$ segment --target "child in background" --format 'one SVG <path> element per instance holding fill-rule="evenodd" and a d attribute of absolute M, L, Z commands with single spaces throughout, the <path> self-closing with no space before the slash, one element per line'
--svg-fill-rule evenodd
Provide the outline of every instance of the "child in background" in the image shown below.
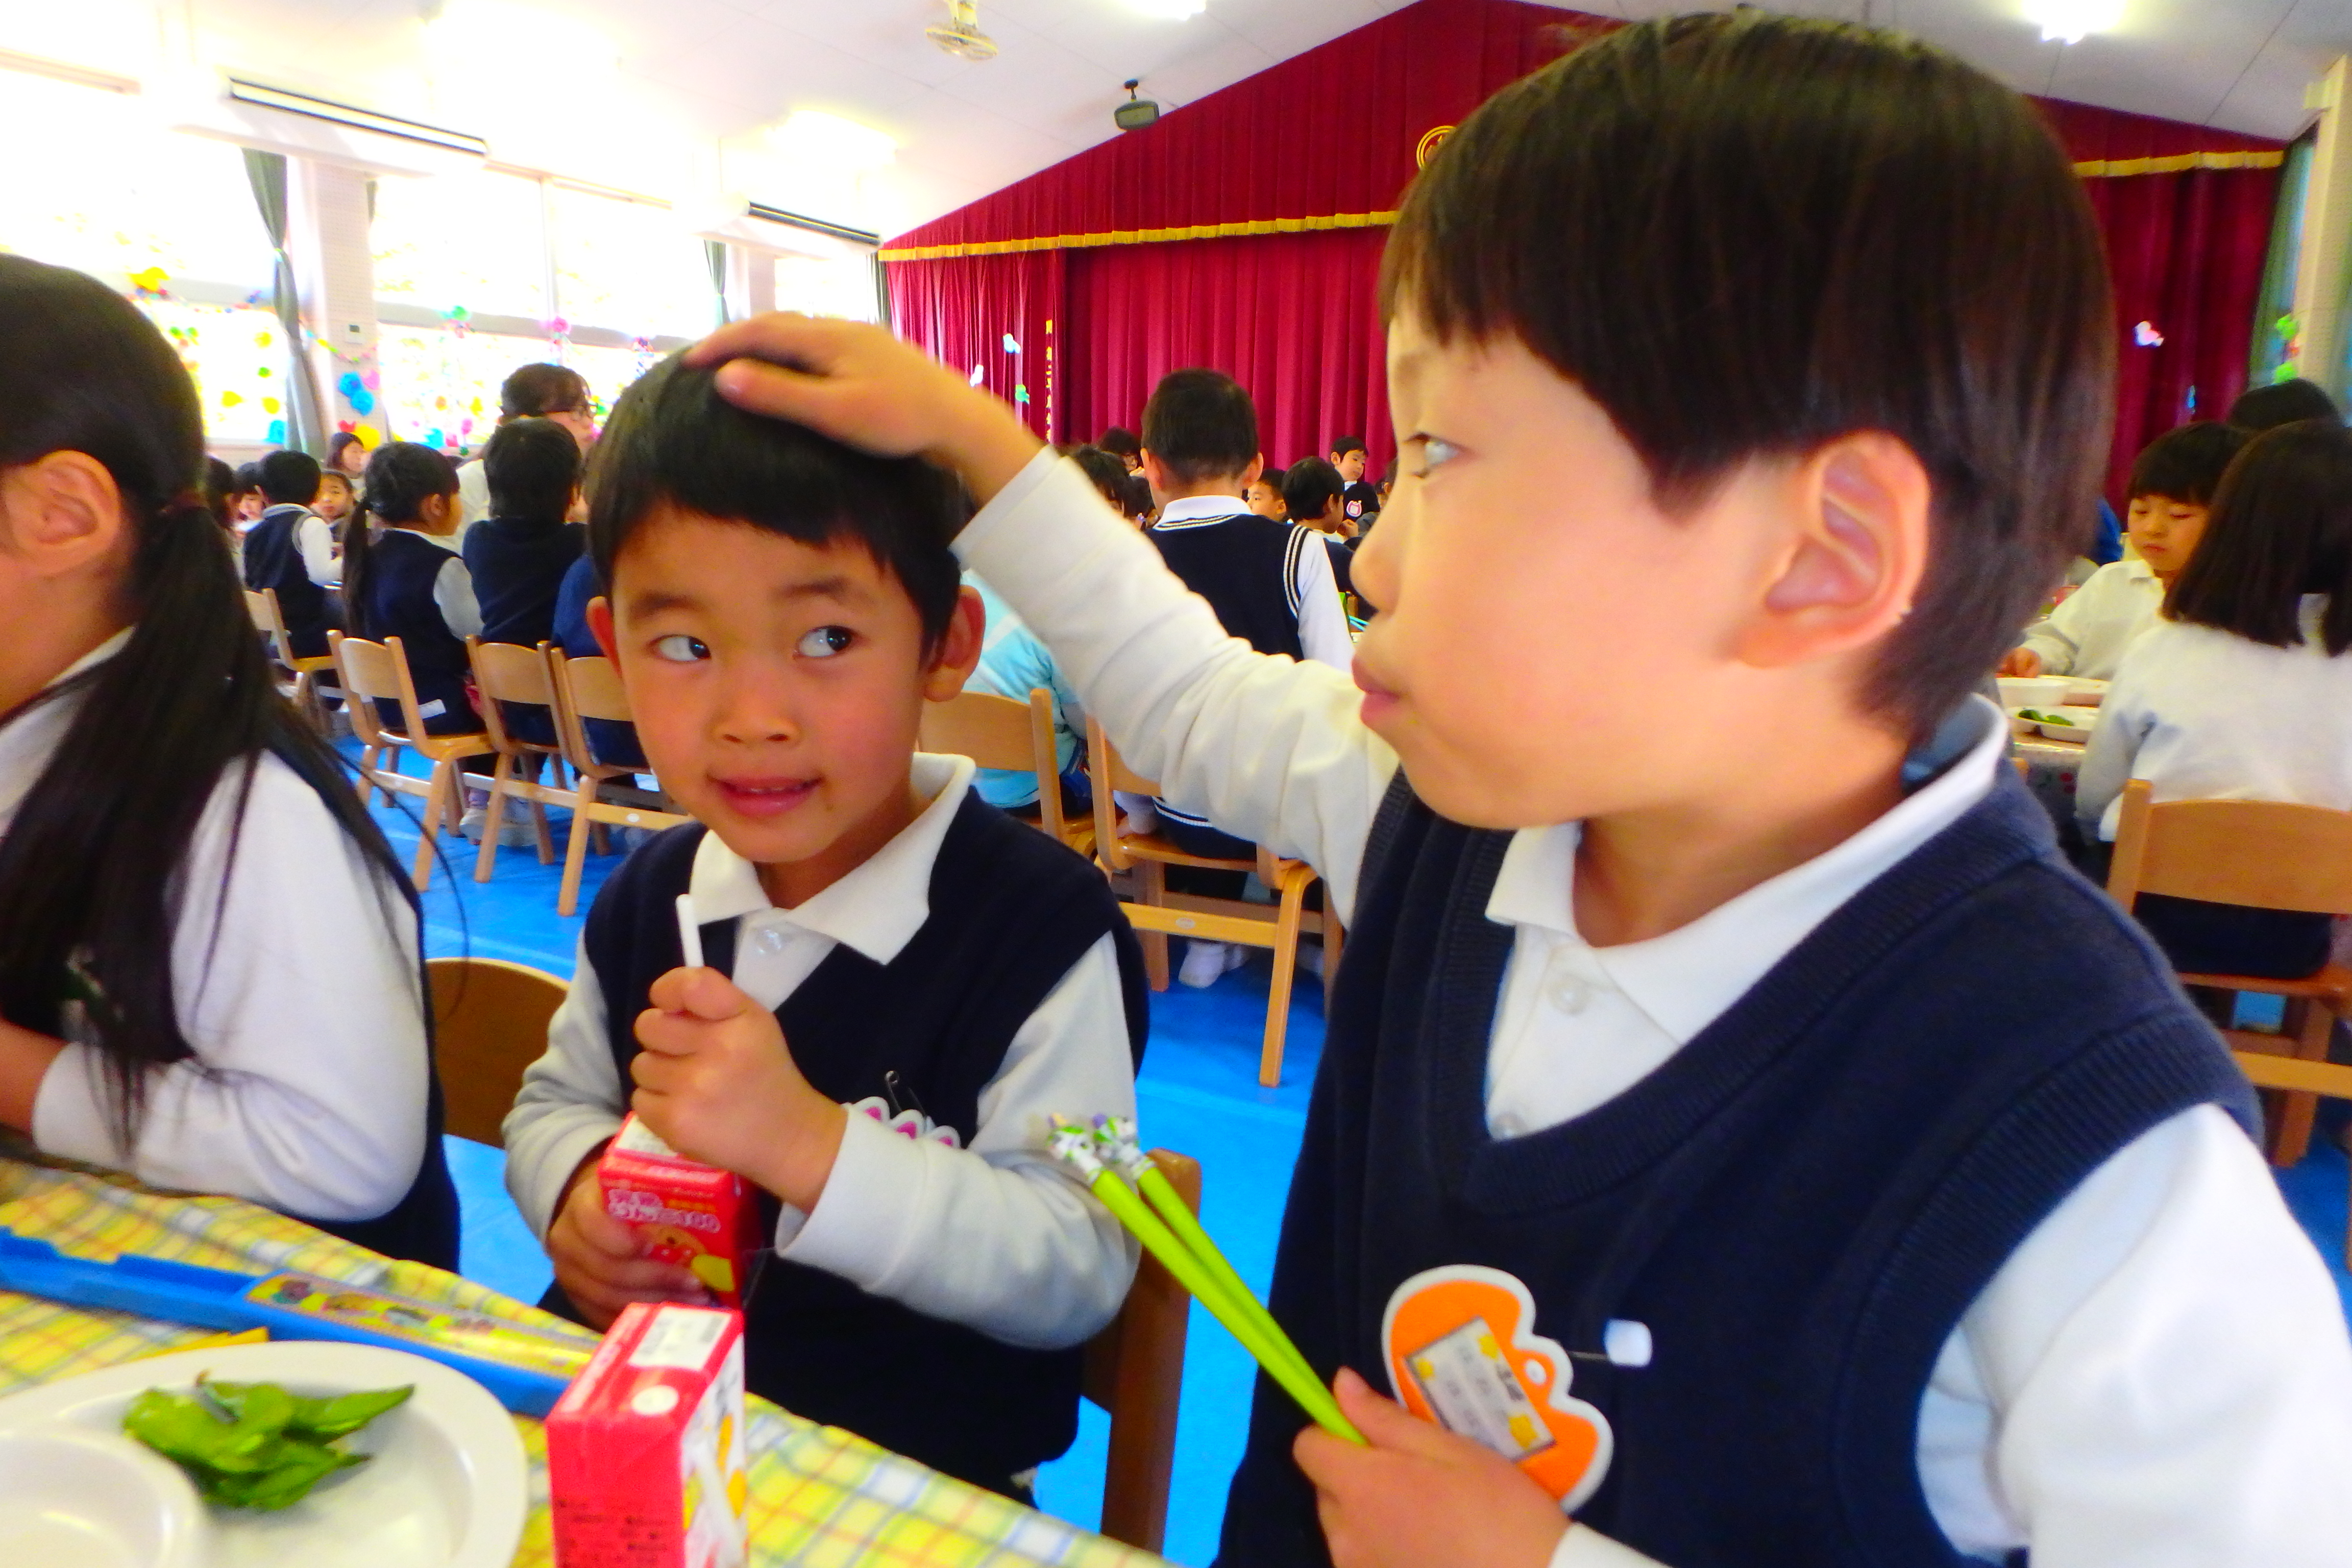
<path fill-rule="evenodd" d="M 1263 468 L 1247 487 L 1244 499 L 1249 511 L 1276 522 L 1291 521 L 1285 503 L 1284 489 L 1285 470 L 1277 468 Z"/>
<path fill-rule="evenodd" d="M 2342 414 L 2331 394 L 2315 383 L 2300 376 L 2247 389 L 2232 403 L 2226 423 L 2249 436 L 2287 424 L 2313 418 L 2342 423 Z"/>
<path fill-rule="evenodd" d="M 483 640 L 533 647 L 553 637 L 556 605 L 565 577 L 584 556 L 585 527 L 566 521 L 579 495 L 583 453 L 572 432 L 557 421 L 533 417 L 501 426 L 490 437 L 482 458 L 491 497 L 491 515 L 466 531 L 462 553 L 480 607 Z"/>
<path fill-rule="evenodd" d="M 919 461 L 877 459 L 725 405 L 709 373 L 670 362 L 638 380 L 622 398 L 592 472 L 591 549 L 610 595 L 590 609 L 599 639 L 620 664 L 644 743 L 666 787 L 702 823 L 655 837 L 604 884 L 587 920 L 573 984 L 506 1125 L 509 1185 L 554 1260 L 559 1305 L 602 1327 L 628 1301 L 699 1296 L 693 1276 L 647 1257 L 636 1234 L 604 1213 L 593 1166 L 628 1109 L 681 1154 L 744 1175 L 774 1199 L 774 1252 L 750 1300 L 745 1346 L 750 1389 L 981 1485 L 1024 1497 L 1031 1469 L 1066 1447 L 1076 1428 L 1081 1345 L 1117 1312 L 1135 1258 L 1117 1223 L 1039 1147 L 1049 1114 L 1129 1113 L 1145 1025 L 1139 952 L 1105 882 L 1087 863 L 972 796 L 969 760 L 915 753 L 921 706 L 955 695 L 980 653 L 982 621 L 947 543 L 966 506 L 952 479 Z M 675 899 L 691 891 L 710 967 L 682 969 Z M 939 1137 L 903 1138 L 852 1106 L 867 1101 L 918 1113 Z"/>
<path fill-rule="evenodd" d="M 1351 594 L 1355 526 L 1345 511 L 1346 479 L 1340 471 L 1326 462 L 1310 457 L 1293 465 L 1282 481 L 1286 515 L 1325 535 L 1324 542 L 1336 584 L 1342 595 Z"/>
<path fill-rule="evenodd" d="M 579 372 L 559 364 L 540 363 L 520 366 L 508 375 L 501 386 L 499 427 L 527 418 L 551 418 L 570 432 L 583 453 L 593 448 L 598 435 L 590 389 Z M 485 463 L 478 457 L 457 468 L 461 490 L 461 520 L 457 531 L 462 535 L 494 510 Z"/>
<path fill-rule="evenodd" d="M 480 728 L 467 690 L 471 668 L 463 639 L 481 634 L 482 619 L 467 568 L 458 552 L 459 494 L 456 471 L 445 455 L 418 443 L 391 442 L 377 448 L 370 458 L 362 517 L 376 526 L 352 527 L 344 563 L 344 593 L 353 633 L 369 640 L 401 637 L 425 726 L 430 734 L 461 733 Z M 380 721 L 399 731 L 407 723 L 395 700 L 378 699 Z"/>
<path fill-rule="evenodd" d="M 214 520 L 194 484 L 204 462 L 198 395 L 170 343 L 119 294 L 82 274 L 0 255 L 0 1122 L 49 1154 L 117 1168 L 153 1186 L 230 1194 L 298 1216 L 370 1248 L 452 1269 L 457 1265 L 457 1204 L 444 1164 L 412 889 L 330 749 L 277 693 Z"/>
<path fill-rule="evenodd" d="M 335 620 L 327 593 L 341 576 L 332 528 L 310 508 L 320 488 L 321 469 L 316 459 L 298 450 L 270 452 L 257 467 L 256 485 L 267 506 L 244 536 L 242 553 L 245 585 L 251 590 L 274 589 L 294 652 L 299 657 L 318 657 L 327 653 L 326 632 Z"/>
<path fill-rule="evenodd" d="M 223 531 L 233 552 L 241 554 L 241 542 L 236 513 L 236 481 L 235 469 L 223 459 L 208 455 L 204 458 L 205 471 L 203 489 L 205 502 Z"/>
<path fill-rule="evenodd" d="M 339 542 L 344 531 L 344 526 L 356 507 L 356 496 L 350 478 L 331 467 L 321 470 L 318 494 L 312 504 L 312 511 L 328 524 L 332 536 Z"/>
<path fill-rule="evenodd" d="M 1115 455 L 1095 446 L 1081 446 L 1070 456 L 1108 504 L 1122 515 L 1128 515 L 1129 485 L 1129 474 L 1123 461 Z"/>
<path fill-rule="evenodd" d="M 2127 532 L 2137 553 L 2100 568 L 2043 621 L 2036 625 L 2000 665 L 2000 673 L 2011 676 L 2069 675 L 2095 679 L 2113 679 L 2126 650 L 2155 621 L 2168 587 L 2188 564 L 2199 544 L 2213 496 L 2246 436 L 2219 422 L 2200 421 L 2179 426 L 2157 438 L 2136 458 L 2129 483 Z"/>
<path fill-rule="evenodd" d="M 1054 725 L 1061 803 L 1066 813 L 1081 817 L 1091 808 L 1091 785 L 1083 763 L 1087 721 L 1084 708 L 1048 651 L 1004 601 L 976 575 L 966 573 L 962 584 L 979 595 L 984 616 L 982 652 L 964 689 L 1002 696 L 1026 704 L 1033 689 L 1046 689 L 1054 698 Z M 973 785 L 988 804 L 1030 820 L 1038 817 L 1039 781 L 1033 773 L 982 768 L 977 771 Z"/>
<path fill-rule="evenodd" d="M 2278 800 L 2352 811 L 2352 432 L 2329 420 L 2279 426 L 2252 440 L 2223 482 L 2196 554 L 2172 584 L 2163 616 L 2134 645 L 2106 697 L 2078 783 L 2077 807 L 2088 835 L 2111 844 L 2116 834 L 2125 782 L 2147 779 L 2155 799 Z M 2333 930 L 2329 917 L 2143 896 L 2134 910 L 2179 971 L 2302 978 L 2326 965 Z"/>
<path fill-rule="evenodd" d="M 2352 1345 L 2333 1282 L 2263 1165 L 2245 1082 L 2145 937 L 2059 856 L 2048 821 L 2009 764 L 2001 714 L 1970 694 L 2076 544 L 2104 460 L 2115 343 L 2099 231 L 2063 147 L 2019 97 L 1938 50 L 1886 33 L 1749 9 L 1629 25 L 1506 89 L 1463 121 L 1407 193 L 1384 262 L 1383 320 L 1402 477 L 1355 571 L 1379 611 L 1358 649 L 1357 681 L 1238 647 L 994 401 L 877 329 L 776 316 L 725 329 L 693 352 L 741 402 L 878 448 L 938 454 L 983 503 L 959 548 L 1045 639 L 1115 742 L 1148 776 L 1320 872 L 1349 933 L 1276 1261 L 1271 1306 L 1370 1445 L 1331 1437 L 1264 1379 L 1224 1520 L 1221 1563 L 1711 1568 L 2033 1561 L 2038 1568 L 2322 1568 L 2352 1536 Z M 1598 1488 L 1571 1520 L 1516 1464 L 1382 1399 L 1384 1310 L 1414 1275 L 1449 1264 L 1508 1271 L 1614 1436 Z M 1655 1353 L 1635 1368 L 1603 1354 L 1608 1322 L 1643 1324 Z"/>
<path fill-rule="evenodd" d="M 1369 451 L 1362 436 L 1348 435 L 1334 438 L 1328 461 L 1343 481 L 1343 514 L 1359 528 L 1369 525 L 1376 517 L 1381 502 L 1377 488 L 1364 480 L 1369 463 Z"/>
<path fill-rule="evenodd" d="M 1139 474 L 1141 468 L 1140 441 L 1135 433 L 1122 426 L 1115 426 L 1106 430 L 1097 443 L 1097 447 L 1118 458 L 1129 474 Z"/>
<path fill-rule="evenodd" d="M 260 493 L 259 466 L 257 462 L 240 465 L 235 469 L 235 483 L 231 493 L 236 524 L 240 531 L 249 528 L 257 518 L 266 503 Z"/>
<path fill-rule="evenodd" d="M 343 475 L 356 502 L 362 484 L 369 451 L 363 439 L 352 430 L 335 432 L 330 438 L 326 469 Z"/>

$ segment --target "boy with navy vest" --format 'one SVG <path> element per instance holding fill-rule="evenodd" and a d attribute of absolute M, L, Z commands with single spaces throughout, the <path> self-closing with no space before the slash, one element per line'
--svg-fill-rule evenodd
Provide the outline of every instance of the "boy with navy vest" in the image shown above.
<path fill-rule="evenodd" d="M 644 748 L 665 785 L 700 822 L 650 840 L 604 884 L 587 920 L 572 990 L 506 1123 L 509 1184 L 556 1265 L 551 1305 L 602 1327 L 628 1301 L 700 1296 L 694 1277 L 656 1260 L 602 1207 L 593 1167 L 627 1110 L 683 1155 L 742 1174 L 765 1194 L 772 1247 L 747 1300 L 747 1378 L 751 1390 L 971 1481 L 1015 1495 L 1075 1435 L 1082 1345 L 1117 1313 L 1135 1260 L 1117 1222 L 1038 1149 L 1051 1114 L 1126 1113 L 1146 1025 L 1137 948 L 1102 876 L 1065 847 L 982 802 L 967 759 L 916 753 L 922 704 L 954 697 L 979 658 L 982 614 L 947 544 L 965 509 L 953 477 L 919 461 L 876 458 L 727 405 L 705 372 L 671 362 L 639 379 L 620 401 L 592 469 L 591 551 L 609 594 L 589 606 L 598 641 L 621 668 Z M 691 893 L 708 967 L 683 968 L 676 899 Z"/>
<path fill-rule="evenodd" d="M 1377 614 L 1359 647 L 1356 685 L 1234 645 L 1003 407 L 876 330 L 780 316 L 726 329 L 694 352 L 736 400 L 866 445 L 951 461 L 983 504 L 958 547 L 1039 633 L 1138 768 L 1322 871 L 1350 935 L 1277 1259 L 1272 1306 L 1370 1443 L 1327 1435 L 1265 1383 L 1224 1519 L 1224 1563 L 1736 1567 L 2032 1562 L 2039 1568 L 2340 1563 L 2352 1522 L 2352 1345 L 2327 1272 L 2284 1208 L 2253 1142 L 2248 1089 L 2147 939 L 2068 866 L 2004 756 L 2000 713 L 1970 694 L 2075 544 L 2105 455 L 2114 351 L 2097 229 L 2062 148 L 2020 99 L 1944 54 L 1868 29 L 1745 11 L 1629 26 L 1507 89 L 1465 121 L 1408 194 L 1385 260 L 1386 352 L 1403 471 L 1355 571 Z M 1387 1401 L 1383 1315 L 1409 1279 L 1449 1264 L 1509 1273 L 1612 1440 L 1571 1521 L 1517 1466 Z"/>
<path fill-rule="evenodd" d="M 324 656 L 330 626 L 341 624 L 333 616 L 326 591 L 340 581 L 334 541 L 330 523 L 311 510 L 321 486 L 321 466 L 309 454 L 291 449 L 271 452 L 256 466 L 257 483 L 265 504 L 259 518 L 245 534 L 242 546 L 243 574 L 248 590 L 275 589 L 294 654 L 299 657 Z"/>

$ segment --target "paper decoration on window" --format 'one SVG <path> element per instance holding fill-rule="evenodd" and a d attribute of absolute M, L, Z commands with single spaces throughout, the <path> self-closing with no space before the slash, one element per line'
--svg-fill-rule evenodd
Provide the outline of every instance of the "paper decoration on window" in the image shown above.
<path fill-rule="evenodd" d="M 268 443 L 274 445 L 281 445 L 285 442 L 287 427 L 284 419 L 277 419 L 270 422 L 268 427 L 265 438 Z"/>
<path fill-rule="evenodd" d="M 2138 345 L 2149 347 L 2159 346 L 2165 342 L 2164 334 L 2149 321 L 2144 320 L 2136 324 L 2134 331 L 2135 341 Z"/>
<path fill-rule="evenodd" d="M 1003 335 L 1002 342 L 1004 353 L 1018 356 L 1022 352 L 1021 343 L 1008 331 Z"/>
<path fill-rule="evenodd" d="M 281 406 L 279 400 L 273 396 L 265 396 L 261 401 L 265 411 L 271 414 L 279 413 Z"/>
<path fill-rule="evenodd" d="M 242 403 L 243 399 L 239 394 L 232 390 L 223 392 L 220 395 L 220 402 L 226 407 L 233 407 Z"/>
<path fill-rule="evenodd" d="M 164 296 L 169 276 L 163 268 L 152 266 L 130 275 L 130 280 L 142 298 L 159 298 Z"/>
<path fill-rule="evenodd" d="M 1024 384 L 1016 384 L 1013 401 L 1018 405 L 1025 405 L 1031 402 L 1029 392 Z"/>
<path fill-rule="evenodd" d="M 362 389 L 350 395 L 348 402 L 356 414 L 364 416 L 373 413 L 375 406 L 375 400 L 373 395 Z"/>
<path fill-rule="evenodd" d="M 352 398 L 364 390 L 364 384 L 360 375 L 354 372 L 345 372 L 338 379 L 336 384 L 337 391 L 346 398 Z"/>

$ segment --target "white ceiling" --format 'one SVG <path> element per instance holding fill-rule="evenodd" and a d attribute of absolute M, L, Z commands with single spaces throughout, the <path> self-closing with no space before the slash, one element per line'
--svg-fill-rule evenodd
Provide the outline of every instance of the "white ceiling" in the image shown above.
<path fill-rule="evenodd" d="M 1002 48 L 995 61 L 968 64 L 936 50 L 921 29 L 946 16 L 941 0 L 446 0 L 448 19 L 428 28 L 420 14 L 433 0 L 0 0 L 0 47 L 144 77 L 191 62 L 233 67 L 278 84 L 488 136 L 497 160 L 681 200 L 723 188 L 890 234 L 931 218 L 1113 135 L 1109 111 L 1131 75 L 1167 107 L 1180 106 L 1400 7 L 1407 0 L 1207 0 L 1206 13 L 1178 23 L 1151 16 L 1149 0 L 981 0 L 981 22 Z M 1774 9 L 1873 21 L 1922 34 L 2025 90 L 2283 138 L 2305 122 L 2305 87 L 2352 45 L 2352 0 L 2126 0 L 2122 26 L 2072 47 L 2042 43 L 2020 0 L 1774 0 Z M 803 166 L 764 143 L 761 129 L 800 108 L 823 108 L 886 132 L 898 143 L 894 161 L 860 177 Z M 1580 8 L 1632 19 L 1693 8 L 1693 0 L 1588 0 Z"/>

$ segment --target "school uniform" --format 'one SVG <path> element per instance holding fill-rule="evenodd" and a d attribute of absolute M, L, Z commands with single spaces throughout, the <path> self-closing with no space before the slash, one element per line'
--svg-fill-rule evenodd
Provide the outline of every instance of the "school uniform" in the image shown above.
<path fill-rule="evenodd" d="M 268 507 L 244 536 L 241 550 L 245 586 L 251 590 L 275 589 L 294 653 L 299 657 L 322 657 L 328 652 L 327 631 L 334 623 L 326 591 L 340 581 L 331 529 L 326 521 L 299 503 L 282 503 Z"/>
<path fill-rule="evenodd" d="M 1639 1372 L 1579 1361 L 1573 1384 L 1616 1427 L 1615 1458 L 1552 1561 L 1570 1565 L 2000 1562 L 2029 1547 L 2039 1568 L 2333 1563 L 2352 1524 L 2352 1348 L 2329 1275 L 2287 1212 L 2250 1136 L 2244 1085 L 2146 942 L 2068 868 L 2005 763 L 1997 710 L 1973 702 L 1906 767 L 1906 799 L 1850 840 L 1661 938 L 1596 950 L 1575 931 L 1575 825 L 1485 834 L 1443 821 L 1418 802 L 1339 676 L 1251 658 L 1093 512 L 1076 471 L 1043 455 L 973 520 L 956 546 L 1040 630 L 1127 755 L 1181 800 L 1318 866 L 1351 932 L 1276 1268 L 1273 1307 L 1324 1375 L 1345 1362 L 1383 1382 L 1373 1349 L 1388 1292 L 1409 1272 L 1443 1262 L 1486 1263 L 1518 1273 L 1535 1295 L 1538 1333 L 1593 1352 L 1608 1318 L 1649 1324 L 1656 1359 Z M 1299 1418 L 1264 1384 L 1227 1514 L 1222 1563 L 1321 1563 L 1312 1499 L 1287 1455 Z"/>
<path fill-rule="evenodd" d="M 572 1172 L 616 1130 L 627 1100 L 634 1024 L 652 981 L 681 962 L 674 896 L 693 892 L 708 961 L 778 1016 L 797 1064 L 819 1091 L 848 1104 L 876 1096 L 952 1132 L 959 1147 L 902 1137 L 853 1112 L 824 1196 L 812 1211 L 775 1205 L 774 1248 L 749 1307 L 747 1385 L 806 1417 L 837 1425 L 976 1484 L 1019 1493 L 1031 1468 L 1066 1449 L 1075 1431 L 1081 1345 L 1117 1313 L 1138 1256 L 1118 1224 L 1043 1148 L 1051 1113 L 1129 1115 L 1146 1023 L 1139 950 L 1099 876 L 1076 857 L 972 796 L 969 759 L 916 755 L 911 781 L 928 803 L 915 822 L 848 875 L 793 910 L 772 906 L 751 865 L 698 826 L 668 831 L 637 850 L 600 892 L 583 931 L 575 979 L 505 1126 L 509 1191 L 543 1237 Z"/>
<path fill-rule="evenodd" d="M 1359 480 L 1345 485 L 1342 494 L 1343 510 L 1346 516 L 1361 529 L 1370 527 L 1381 509 L 1378 486 L 1365 480 Z"/>
<path fill-rule="evenodd" d="M 2276 648 L 2210 626 L 2159 619 L 2132 647 L 2105 698 L 2077 784 L 2076 807 L 2088 835 L 2112 843 L 2119 825 L 2125 783 L 2147 778 L 2155 801 L 2207 799 L 2263 800 L 2352 810 L 2352 657 L 2329 657 L 2318 629 L 2327 598 L 2307 595 L 2300 606 L 2301 644 Z M 2302 977 L 2326 963 L 2332 929 L 2326 915 L 2247 910 L 2176 899 L 2143 897 L 2136 911 L 2184 971 Z"/>
<path fill-rule="evenodd" d="M 183 865 L 155 869 L 184 891 L 173 902 L 171 959 L 175 1019 L 194 1055 L 149 1072 L 144 1116 L 128 1144 L 114 1128 L 105 1061 L 92 1033 L 69 1005 L 63 1033 L 68 1046 L 41 1079 L 28 1132 L 43 1152 L 120 1169 L 152 1185 L 236 1196 L 292 1215 L 377 1250 L 454 1269 L 457 1252 L 457 1205 L 443 1157 L 413 898 L 405 885 L 366 858 L 330 812 L 321 791 L 349 789 L 342 778 L 308 779 L 274 753 L 226 769 L 199 818 Z M 51 760 L 83 699 L 70 690 L 24 710 L 0 728 L 0 839 Z M 67 669 L 51 689 L 99 668 L 129 640 L 126 631 Z"/>
<path fill-rule="evenodd" d="M 371 640 L 401 637 L 425 725 L 429 734 L 463 733 L 480 728 L 466 690 L 471 667 L 463 638 L 480 634 L 483 623 L 466 563 L 458 554 L 457 539 L 386 526 L 372 541 L 362 589 L 365 603 L 354 616 Z M 396 700 L 377 700 L 382 722 L 397 730 L 407 722 Z"/>
<path fill-rule="evenodd" d="M 2101 679 L 2113 679 L 2126 649 L 2157 620 L 2167 591 L 2145 561 L 2134 557 L 2099 568 L 2042 621 L 2029 628 L 2020 646 L 2041 656 L 2043 673 Z"/>
<path fill-rule="evenodd" d="M 1083 784 L 1082 749 L 1087 722 L 1084 708 L 1044 646 L 986 582 L 967 572 L 962 580 L 982 597 L 985 617 L 982 653 L 964 689 L 1001 696 L 1026 704 L 1032 690 L 1043 689 L 1053 693 L 1057 773 Z M 1038 802 L 1040 783 L 1033 773 L 982 768 L 975 773 L 974 787 L 990 805 L 1008 810 L 1029 806 Z"/>
<path fill-rule="evenodd" d="M 460 521 L 457 535 L 461 539 L 477 524 L 490 516 L 492 510 L 486 464 L 483 458 L 476 458 L 457 466 L 457 472 L 459 487 Z"/>
<path fill-rule="evenodd" d="M 587 605 L 602 593 L 593 558 L 583 553 L 563 576 L 554 608 L 552 638 L 570 658 L 602 657 L 603 651 L 587 624 Z M 645 770 L 647 764 L 632 722 L 588 720 L 583 721 L 586 738 L 596 759 L 607 765 Z"/>
<path fill-rule="evenodd" d="M 584 556 L 586 528 L 555 520 L 488 518 L 466 531 L 461 550 L 480 610 L 482 640 L 534 647 L 553 637 L 557 601 L 567 573 Z M 551 745 L 556 739 L 551 711 L 541 705 L 509 703 L 503 715 L 509 731 L 523 740 Z"/>
<path fill-rule="evenodd" d="M 1250 512 L 1238 497 L 1208 496 L 1171 500 L 1146 534 L 1173 574 L 1211 605 L 1226 632 L 1244 640 L 1258 652 L 1320 662 L 1343 670 L 1352 667 L 1353 647 L 1326 551 L 1317 547 L 1323 536 L 1301 524 L 1276 522 Z M 1194 855 L 1247 858 L 1255 852 L 1251 844 L 1213 825 L 1210 818 L 1178 802 L 1155 801 L 1163 831 L 1181 847 Z"/>

